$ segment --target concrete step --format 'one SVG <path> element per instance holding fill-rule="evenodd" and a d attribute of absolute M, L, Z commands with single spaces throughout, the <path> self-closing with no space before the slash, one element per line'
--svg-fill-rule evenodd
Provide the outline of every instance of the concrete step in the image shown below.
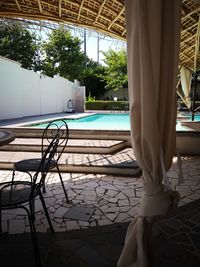
<path fill-rule="evenodd" d="M 75 173 L 81 173 L 100 174 L 107 174 L 119 176 L 134 177 L 139 177 L 141 174 L 141 170 L 139 167 L 135 167 L 125 166 L 125 164 L 123 168 L 120 166 L 115 165 L 105 166 L 85 165 L 59 164 L 59 168 L 61 172 L 68 173 L 70 172 Z M 12 170 L 14 162 L 0 162 L 0 169 L 3 170 Z M 54 169 L 50 171 L 56 171 Z"/>
<path fill-rule="evenodd" d="M 85 142 L 85 141 L 86 140 L 69 140 L 69 141 L 64 151 L 66 153 L 84 153 L 105 154 L 110 154 L 115 153 L 120 150 L 125 149 L 127 146 L 127 141 L 115 140 L 104 140 L 104 144 L 103 145 L 99 145 L 101 140 L 96 140 L 92 142 Z M 26 141 L 22 138 L 16 138 L 18 139 L 14 141 L 8 145 L 6 145 L 0 148 L 3 151 L 11 151 L 36 152 L 40 152 L 41 150 L 41 139 L 26 139 Z M 80 142 L 80 141 L 84 141 L 84 142 L 81 143 Z"/>

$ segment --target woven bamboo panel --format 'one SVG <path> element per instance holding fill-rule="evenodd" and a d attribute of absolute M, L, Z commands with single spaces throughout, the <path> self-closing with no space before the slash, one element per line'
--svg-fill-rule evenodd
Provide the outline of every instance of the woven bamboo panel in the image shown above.
<path fill-rule="evenodd" d="M 46 20 L 65 23 L 93 29 L 117 38 L 125 40 L 126 38 L 125 11 L 124 4 L 124 0 L 0 0 L 0 17 L 9 18 L 22 18 L 38 20 Z M 182 0 L 181 40 L 180 47 L 180 65 L 186 65 L 190 70 L 200 70 L 200 57 L 198 47 L 198 24 L 200 29 L 199 17 L 200 15 L 200 0 Z"/>
<path fill-rule="evenodd" d="M 99 31 L 121 39 L 126 39 L 125 28 L 125 23 L 124 0 L 74 0 L 76 1 L 68 0 L 49 0 L 45 1 L 41 0 L 0 0 L 0 17 L 21 17 L 29 19 L 50 20 L 58 22 L 65 22 L 69 24 L 75 24 L 75 25 L 94 29 Z"/>

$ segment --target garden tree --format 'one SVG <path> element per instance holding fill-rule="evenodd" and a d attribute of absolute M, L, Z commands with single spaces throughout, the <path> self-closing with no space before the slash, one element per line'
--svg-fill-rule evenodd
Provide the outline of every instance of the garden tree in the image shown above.
<path fill-rule="evenodd" d="M 43 50 L 43 55 L 44 59 L 42 68 L 42 72 L 47 75 L 52 77 L 57 74 L 72 81 L 75 79 L 79 80 L 85 66 L 87 59 L 85 55 L 81 50 L 81 41 L 78 37 L 73 37 L 69 31 L 60 27 L 59 29 L 53 30 L 49 36 L 49 39 L 45 42 L 44 42 L 42 46 Z"/>
<path fill-rule="evenodd" d="M 105 90 L 106 83 L 104 82 L 106 81 L 101 78 L 105 75 L 105 67 L 98 63 L 90 59 L 88 59 L 86 66 L 82 74 L 81 79 L 81 84 L 85 86 L 86 88 L 86 94 L 87 98 L 89 96 L 95 97 L 95 99 L 97 99 L 102 95 L 104 94 Z"/>
<path fill-rule="evenodd" d="M 18 27 L 12 28 L 1 28 L 0 31 L 0 55 L 18 62 L 21 63 L 21 66 L 27 69 L 31 69 L 36 70 L 37 68 L 39 56 L 39 45 L 38 40 L 35 34 L 19 26 Z"/>
<path fill-rule="evenodd" d="M 128 86 L 127 66 L 127 55 L 125 50 L 123 49 L 119 51 L 115 51 L 111 49 L 106 52 L 103 52 L 104 58 L 105 56 L 104 63 L 108 66 L 105 70 L 105 75 L 102 76 L 103 80 L 104 78 L 106 82 L 106 88 L 109 89 L 113 89 L 114 91 L 118 90 L 122 88 L 127 88 Z"/>

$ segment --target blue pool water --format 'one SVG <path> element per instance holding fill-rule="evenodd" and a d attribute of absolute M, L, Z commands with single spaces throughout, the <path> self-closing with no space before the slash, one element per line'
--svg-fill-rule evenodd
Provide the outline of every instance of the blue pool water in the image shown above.
<path fill-rule="evenodd" d="M 130 119 L 129 114 L 121 114 L 117 113 L 119 114 L 97 114 L 78 119 L 65 119 L 68 125 L 69 129 L 81 129 L 88 130 L 86 129 L 95 130 L 130 130 Z M 28 125 L 29 127 L 40 128 L 44 128 L 46 127 L 48 123 L 43 122 L 45 123 L 41 123 L 32 125 Z M 200 115 L 196 115 L 194 119 L 200 121 Z M 177 124 L 177 130 L 183 130 L 179 124 Z M 189 119 L 188 115 L 185 119 Z"/>
<path fill-rule="evenodd" d="M 77 119 L 65 119 L 68 125 L 69 129 L 78 129 L 105 130 L 130 130 L 130 127 L 129 114 L 94 114 L 96 115 L 91 115 L 83 118 Z M 46 127 L 48 123 L 39 123 L 41 124 L 30 125 L 30 127 L 39 128 L 44 128 Z"/>

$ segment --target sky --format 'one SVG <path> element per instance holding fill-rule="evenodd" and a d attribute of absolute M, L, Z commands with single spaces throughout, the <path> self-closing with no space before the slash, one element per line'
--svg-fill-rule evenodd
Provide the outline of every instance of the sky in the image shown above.
<path fill-rule="evenodd" d="M 66 25 L 66 26 L 70 31 L 73 36 L 76 36 L 81 39 L 82 43 L 82 51 L 84 51 L 84 32 L 86 35 L 86 50 L 87 56 L 95 61 L 98 61 L 98 35 L 99 37 L 99 63 L 104 64 L 103 60 L 104 56 L 103 57 L 102 51 L 107 52 L 110 48 L 116 51 L 126 47 L 126 42 L 120 41 L 122 40 L 112 38 L 108 36 L 101 34 L 89 29 L 83 30 L 85 29 L 75 26 L 70 26 Z M 43 40 L 46 40 L 47 36 L 47 32 L 43 30 L 39 32 Z M 49 30 L 48 32 L 49 34 L 51 30 Z M 38 30 L 38 25 L 37 28 Z"/>
<path fill-rule="evenodd" d="M 103 60 L 104 56 L 103 57 L 102 51 L 107 52 L 110 48 L 117 51 L 123 48 L 126 48 L 126 42 L 124 42 L 118 39 L 111 38 L 111 37 L 99 34 L 99 62 L 103 64 L 104 64 Z M 86 52 L 89 58 L 91 58 L 95 61 L 97 61 L 98 57 L 98 33 L 97 33 L 93 31 L 87 31 L 86 34 Z M 77 32 L 73 34 L 73 32 L 71 33 L 76 36 L 78 36 L 83 42 L 84 40 L 83 33 L 77 33 Z M 84 43 L 82 43 L 82 49 L 84 52 Z"/>

